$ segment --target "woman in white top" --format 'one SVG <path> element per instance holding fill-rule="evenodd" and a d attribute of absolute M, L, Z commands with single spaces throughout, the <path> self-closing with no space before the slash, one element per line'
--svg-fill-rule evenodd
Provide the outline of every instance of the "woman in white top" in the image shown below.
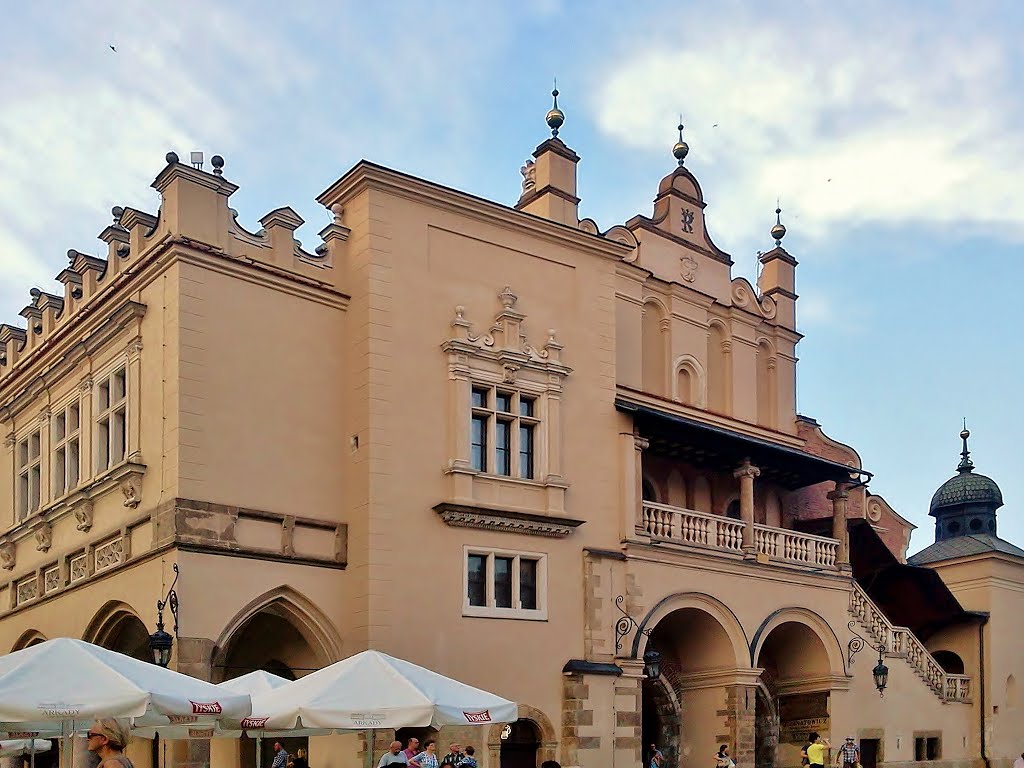
<path fill-rule="evenodd" d="M 410 760 L 410 765 L 419 768 L 438 768 L 439 764 L 436 755 L 436 742 L 433 740 L 428 740 L 424 746 L 424 750 Z"/>

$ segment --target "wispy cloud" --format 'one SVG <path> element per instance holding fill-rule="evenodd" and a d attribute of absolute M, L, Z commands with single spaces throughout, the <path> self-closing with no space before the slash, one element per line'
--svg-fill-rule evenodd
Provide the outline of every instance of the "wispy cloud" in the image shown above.
<path fill-rule="evenodd" d="M 677 109 L 683 109 L 692 163 L 711 168 L 730 196 L 716 198 L 710 211 L 714 230 L 733 243 L 764 227 L 750 215 L 781 195 L 791 224 L 798 218 L 800 235 L 812 238 L 837 237 L 867 222 L 896 222 L 963 229 L 975 226 L 995 227 L 1005 238 L 1024 236 L 1024 213 L 1015 179 L 1024 167 L 1024 136 L 1019 105 L 1012 99 L 1012 54 L 1004 38 L 972 27 L 966 6 L 961 14 L 915 7 L 912 17 L 882 7 L 862 9 L 855 17 L 843 4 L 809 5 L 766 17 L 729 3 L 705 9 L 700 24 L 686 24 L 641 46 L 632 45 L 607 66 L 605 87 L 596 100 L 596 116 L 604 132 L 630 146 L 667 152 Z"/>

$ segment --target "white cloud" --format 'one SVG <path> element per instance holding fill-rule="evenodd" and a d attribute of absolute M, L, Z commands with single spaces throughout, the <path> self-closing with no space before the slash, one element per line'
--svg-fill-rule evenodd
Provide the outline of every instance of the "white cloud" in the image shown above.
<path fill-rule="evenodd" d="M 595 108 L 601 130 L 630 146 L 668 153 L 677 109 L 683 108 L 691 167 L 714 171 L 718 193 L 709 203 L 712 233 L 728 247 L 751 236 L 763 241 L 765 203 L 781 195 L 791 231 L 813 239 L 840 234 L 867 222 L 895 222 L 965 229 L 989 225 L 1008 238 L 1024 236 L 1024 216 L 1015 179 L 1024 167 L 1024 143 L 1018 105 L 1005 95 L 1015 90 L 1010 81 L 1010 52 L 1002 46 L 1006 38 L 973 31 L 954 16 L 930 16 L 923 8 L 910 17 L 865 8 L 856 20 L 838 4 L 804 7 L 801 16 L 754 17 L 730 3 L 705 13 L 699 25 L 683 25 L 679 34 L 628 47 L 608 68 Z"/>

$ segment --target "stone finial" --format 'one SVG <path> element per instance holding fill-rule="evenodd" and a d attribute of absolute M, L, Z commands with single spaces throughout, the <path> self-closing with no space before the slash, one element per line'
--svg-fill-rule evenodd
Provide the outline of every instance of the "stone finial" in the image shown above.
<path fill-rule="evenodd" d="M 678 140 L 672 148 L 672 153 L 678 162 L 678 166 L 682 167 L 689 150 L 689 146 L 683 139 L 683 131 L 684 127 L 681 116 L 678 125 Z"/>
<path fill-rule="evenodd" d="M 113 218 L 112 224 L 115 226 L 120 226 L 120 219 L 124 212 L 124 208 L 120 206 L 114 206 L 111 210 L 112 220 Z"/>
<path fill-rule="evenodd" d="M 223 169 L 225 162 L 223 157 L 219 155 L 214 155 L 211 159 L 211 164 L 213 167 L 213 173 L 219 176 L 223 175 Z"/>
<path fill-rule="evenodd" d="M 565 114 L 559 109 L 557 100 L 559 93 L 557 86 L 557 80 L 555 80 L 555 86 L 552 92 L 553 102 L 553 107 L 548 112 L 545 119 L 552 133 L 552 137 L 557 138 L 561 127 L 565 121 Z"/>
<path fill-rule="evenodd" d="M 786 227 L 781 222 L 781 208 L 777 200 L 777 207 L 775 211 L 777 216 L 776 224 L 771 229 L 771 235 L 775 242 L 776 247 L 781 247 L 781 243 L 787 231 Z"/>
<path fill-rule="evenodd" d="M 514 294 L 509 286 L 505 286 L 504 290 L 499 294 L 499 298 L 504 309 L 509 310 L 513 308 L 518 301 L 518 297 Z"/>
<path fill-rule="evenodd" d="M 165 155 L 165 161 L 169 164 L 177 164 L 179 161 L 179 156 L 175 152 L 171 151 Z"/>
<path fill-rule="evenodd" d="M 344 207 L 339 201 L 331 205 L 330 209 L 333 216 L 333 223 L 340 226 L 343 225 Z"/>

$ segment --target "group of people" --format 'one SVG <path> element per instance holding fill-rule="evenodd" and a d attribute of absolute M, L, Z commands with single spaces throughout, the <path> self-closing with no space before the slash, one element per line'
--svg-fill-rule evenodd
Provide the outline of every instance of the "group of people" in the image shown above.
<path fill-rule="evenodd" d="M 411 736 L 404 751 L 400 741 L 392 741 L 388 751 L 381 757 L 377 768 L 387 768 L 388 766 L 403 765 L 413 768 L 477 768 L 474 746 L 467 746 L 463 752 L 460 744 L 456 742 L 450 743 L 448 753 L 438 759 L 436 741 L 428 738 L 420 748 L 420 739 Z"/>
<path fill-rule="evenodd" d="M 801 749 L 801 765 L 811 768 L 824 768 L 827 750 L 831 749 L 831 745 L 828 739 L 822 737 L 816 732 L 810 732 L 808 743 Z M 847 736 L 844 743 L 837 751 L 835 763 L 842 768 L 857 768 L 860 764 L 860 749 L 853 736 Z"/>
<path fill-rule="evenodd" d="M 273 746 L 274 754 L 271 768 L 309 768 L 306 750 L 302 748 L 297 749 L 296 753 L 293 757 L 284 748 L 280 742 L 274 742 Z"/>

